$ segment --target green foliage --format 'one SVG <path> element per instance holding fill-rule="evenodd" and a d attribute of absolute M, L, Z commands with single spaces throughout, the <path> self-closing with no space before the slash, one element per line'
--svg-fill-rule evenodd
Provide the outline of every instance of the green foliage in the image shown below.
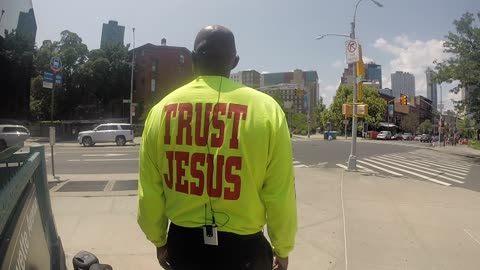
<path fill-rule="evenodd" d="M 470 147 L 477 150 L 480 150 L 480 141 L 478 141 L 470 140 L 468 144 L 469 146 Z"/>
<path fill-rule="evenodd" d="M 323 119 L 324 113 L 326 110 L 326 106 L 323 101 L 323 97 L 320 97 L 315 106 L 313 109 L 313 123 L 314 127 L 320 127 L 324 130 L 325 126 Z"/>
<path fill-rule="evenodd" d="M 307 130 L 307 117 L 305 114 L 299 113 L 295 113 L 292 117 L 292 125 L 295 129 L 295 130 L 299 132 L 303 130 Z"/>
<path fill-rule="evenodd" d="M 436 69 L 437 73 L 436 78 L 439 82 L 451 82 L 455 80 L 461 81 L 459 85 L 451 91 L 457 93 L 462 89 L 466 87 L 473 90 L 469 99 L 461 102 L 457 102 L 457 109 L 466 108 L 467 112 L 474 114 L 475 119 L 480 119 L 480 29 L 477 24 L 480 22 L 480 13 L 474 14 L 467 12 L 460 19 L 453 22 L 457 32 L 449 32 L 444 43 L 444 52 L 449 53 L 451 57 L 440 63 L 436 63 Z"/>
<path fill-rule="evenodd" d="M 122 108 L 122 99 L 129 99 L 130 87 L 130 67 L 128 53 L 128 47 L 121 45 L 111 46 L 103 50 L 99 49 L 90 51 L 77 34 L 66 30 L 61 33 L 59 41 L 44 40 L 41 47 L 37 49 L 34 55 L 34 64 L 35 70 L 31 88 L 31 112 L 37 120 L 45 120 L 50 118 L 50 92 L 41 86 L 41 77 L 44 72 L 50 72 L 50 59 L 54 56 L 60 57 L 64 66 L 60 73 L 64 78 L 63 84 L 55 86 L 55 119 L 78 119 L 108 117 L 114 117 L 112 110 L 115 103 L 117 107 Z M 117 118 L 119 113 L 117 108 Z"/>
<path fill-rule="evenodd" d="M 468 118 L 469 117 L 465 117 L 459 121 L 458 126 L 459 131 L 461 132 L 463 136 L 469 139 L 474 138 L 475 132 L 474 128 L 475 126 L 474 121 Z"/>
<path fill-rule="evenodd" d="M 403 117 L 403 118 L 400 124 L 401 129 L 405 132 L 408 132 L 415 133 L 416 131 L 417 126 L 419 126 L 419 119 L 417 115 L 413 113 L 409 113 L 407 116 Z"/>
<path fill-rule="evenodd" d="M 431 121 L 428 119 L 427 119 L 419 125 L 417 129 L 418 133 L 425 134 L 431 134 L 433 130 L 433 126 Z"/>
<path fill-rule="evenodd" d="M 325 127 L 326 122 L 332 122 L 332 129 L 343 130 L 345 127 L 343 123 L 344 117 L 342 114 L 342 104 L 346 103 L 350 103 L 354 99 L 352 94 L 353 90 L 352 86 L 341 85 L 338 89 L 332 103 L 329 107 L 327 111 L 323 113 L 322 121 Z M 378 90 L 370 87 L 364 87 L 363 90 L 364 94 L 364 98 L 363 103 L 368 105 L 368 114 L 365 118 L 365 122 L 374 127 L 376 127 L 381 120 L 382 122 L 386 109 L 387 103 L 384 99 L 380 97 Z"/>

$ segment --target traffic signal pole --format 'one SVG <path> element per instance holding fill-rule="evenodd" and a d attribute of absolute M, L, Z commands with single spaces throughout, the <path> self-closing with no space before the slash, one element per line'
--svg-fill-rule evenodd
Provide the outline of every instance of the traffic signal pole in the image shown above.
<path fill-rule="evenodd" d="M 356 152 L 357 130 L 357 72 L 356 68 L 357 64 L 356 61 L 353 65 L 353 76 L 354 78 L 353 87 L 352 122 L 352 137 L 351 150 L 348 161 L 348 171 L 356 171 Z M 351 39 L 355 39 L 355 14 L 354 19 L 351 25 Z M 355 13 L 356 15 L 356 8 Z M 358 8 L 358 3 L 357 6 Z"/>

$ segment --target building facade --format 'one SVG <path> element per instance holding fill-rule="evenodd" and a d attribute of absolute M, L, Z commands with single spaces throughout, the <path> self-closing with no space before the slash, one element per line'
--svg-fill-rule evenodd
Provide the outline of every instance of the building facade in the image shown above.
<path fill-rule="evenodd" d="M 365 78 L 368 82 L 363 85 L 368 85 L 377 89 L 382 89 L 382 70 L 381 65 L 379 65 L 375 63 L 369 63 L 365 64 Z"/>
<path fill-rule="evenodd" d="M 252 88 L 256 89 L 260 88 L 261 75 L 258 71 L 254 70 L 246 70 L 244 71 L 240 71 L 236 73 L 232 73 L 230 76 L 230 79 L 237 82 Z"/>
<path fill-rule="evenodd" d="M 35 40 L 37 29 L 37 25 L 31 0 L 16 0 L 14 1 L 5 1 L 0 4 L 2 10 L 0 28 L 0 83 L 2 91 L 0 102 L 0 123 L 17 123 L 24 124 L 30 119 L 30 87 L 33 70 L 33 60 Z"/>
<path fill-rule="evenodd" d="M 298 69 L 291 72 L 267 73 L 261 73 L 261 87 L 265 87 L 278 85 L 283 84 L 289 84 L 296 85 L 296 88 L 304 90 L 305 94 L 302 98 L 303 99 L 302 104 L 300 109 L 297 107 L 294 111 L 302 112 L 306 114 L 311 113 L 315 105 L 319 98 L 319 90 L 318 75 L 316 71 L 305 71 Z"/>
<path fill-rule="evenodd" d="M 434 73 L 432 69 L 428 68 L 426 71 L 427 94 L 427 98 L 432 101 L 432 105 L 434 110 L 437 111 L 437 106 L 438 102 L 437 97 L 437 83 L 433 80 Z"/>
<path fill-rule="evenodd" d="M 135 49 L 134 95 L 133 102 L 137 104 L 135 111 L 135 120 L 144 120 L 146 112 L 155 104 L 175 89 L 193 80 L 193 74 L 191 53 L 187 48 L 162 45 L 159 46 L 148 43 Z"/>
<path fill-rule="evenodd" d="M 400 97 L 402 95 L 407 95 L 412 97 L 415 96 L 415 79 L 414 75 L 407 72 L 397 71 L 396 72 L 391 74 L 391 87 L 393 91 L 393 95 L 396 97 Z"/>
<path fill-rule="evenodd" d="M 123 45 L 124 43 L 124 36 L 125 28 L 124 26 L 118 25 L 117 21 L 110 20 L 107 25 L 104 22 L 102 29 L 101 43 L 100 48 L 105 48 L 114 45 L 119 45 L 117 44 Z"/>

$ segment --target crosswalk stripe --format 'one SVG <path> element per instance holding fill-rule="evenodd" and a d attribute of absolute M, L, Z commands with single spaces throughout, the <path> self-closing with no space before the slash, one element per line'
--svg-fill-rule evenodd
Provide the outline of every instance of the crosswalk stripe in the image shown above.
<path fill-rule="evenodd" d="M 462 184 L 465 182 L 457 180 L 441 175 L 436 172 L 434 173 L 430 172 L 426 172 L 427 168 L 420 167 L 407 162 L 401 163 L 397 161 L 391 161 L 385 158 L 373 157 L 371 158 L 375 160 L 381 161 L 405 168 L 407 169 L 416 171 L 431 175 L 434 177 L 442 178 L 449 181 L 458 183 Z M 408 173 L 412 174 L 412 171 Z M 455 177 L 459 178 L 461 177 L 456 176 Z M 429 169 L 427 169 L 431 171 L 433 170 Z M 463 179 L 465 179 L 464 178 L 460 178 Z"/>
<path fill-rule="evenodd" d="M 394 172 L 395 171 L 388 170 L 384 168 L 369 163 L 361 160 L 356 161 L 360 163 L 361 163 L 367 166 L 378 169 L 379 170 L 381 170 L 393 175 L 398 176 L 403 176 L 402 174 Z M 356 166 L 360 167 L 359 165 Z"/>
<path fill-rule="evenodd" d="M 297 161 L 293 161 L 293 164 L 298 164 L 302 162 Z"/>
<path fill-rule="evenodd" d="M 346 165 L 340 164 L 336 164 L 336 166 L 340 167 L 346 170 L 348 170 L 348 167 Z"/>
<path fill-rule="evenodd" d="M 378 161 L 372 160 L 367 158 L 363 160 L 365 160 L 369 162 L 372 162 L 383 166 L 386 167 L 412 175 L 419 177 L 425 180 L 429 181 L 446 186 L 452 186 L 450 185 L 452 184 L 441 181 L 430 178 L 423 175 L 396 167 L 391 166 L 386 164 L 384 164 Z"/>
<path fill-rule="evenodd" d="M 411 160 L 405 157 L 401 156 L 395 156 L 389 155 L 392 157 L 398 158 L 405 159 L 412 162 L 422 164 L 425 166 L 430 167 L 435 167 L 440 168 L 441 171 L 443 171 L 454 174 L 466 176 L 469 173 L 465 173 L 465 170 L 467 170 L 468 172 L 469 169 L 461 169 L 453 167 L 449 167 L 452 165 L 447 165 L 435 164 L 435 162 L 429 162 L 421 160 L 414 160 L 416 159 Z"/>
<path fill-rule="evenodd" d="M 433 157 L 426 157 L 418 155 L 412 152 L 410 156 L 399 154 L 391 154 L 385 155 L 383 156 L 392 157 L 398 157 L 403 158 L 408 160 L 417 161 L 415 158 L 423 158 L 430 161 L 426 161 L 424 162 L 428 162 L 429 165 L 437 166 L 439 165 L 446 166 L 461 170 L 461 169 L 468 170 L 470 169 L 470 165 L 455 163 L 450 162 L 452 161 L 441 161 L 437 159 L 433 159 Z"/>
<path fill-rule="evenodd" d="M 356 164 L 357 168 L 363 169 L 365 171 L 371 173 L 375 173 L 375 171 L 363 166 L 357 164 L 357 166 Z M 359 162 L 359 160 L 356 161 Z"/>
<path fill-rule="evenodd" d="M 302 164 L 298 164 L 300 165 L 295 165 L 292 167 L 297 168 L 308 168 L 309 166 Z"/>
<path fill-rule="evenodd" d="M 451 161 L 453 160 L 448 160 L 446 159 L 433 156 L 428 156 L 421 154 L 415 154 L 415 156 L 427 159 L 433 161 L 433 163 L 438 163 L 446 165 L 462 167 L 463 168 L 470 168 L 470 165 L 468 164 L 464 164 L 453 162 Z M 460 160 L 458 160 L 458 162 L 463 162 Z"/>

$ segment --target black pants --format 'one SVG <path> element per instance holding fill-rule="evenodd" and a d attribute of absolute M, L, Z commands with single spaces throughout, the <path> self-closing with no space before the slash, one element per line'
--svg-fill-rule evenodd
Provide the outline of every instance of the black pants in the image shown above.
<path fill-rule="evenodd" d="M 218 232 L 219 246 L 204 245 L 202 228 L 186 228 L 175 225 L 171 222 L 169 230 L 167 244 L 168 260 L 172 267 L 172 270 L 254 270 L 272 270 L 273 254 L 272 249 L 269 243 L 261 232 L 251 235 L 244 236 L 231 233 Z"/>

